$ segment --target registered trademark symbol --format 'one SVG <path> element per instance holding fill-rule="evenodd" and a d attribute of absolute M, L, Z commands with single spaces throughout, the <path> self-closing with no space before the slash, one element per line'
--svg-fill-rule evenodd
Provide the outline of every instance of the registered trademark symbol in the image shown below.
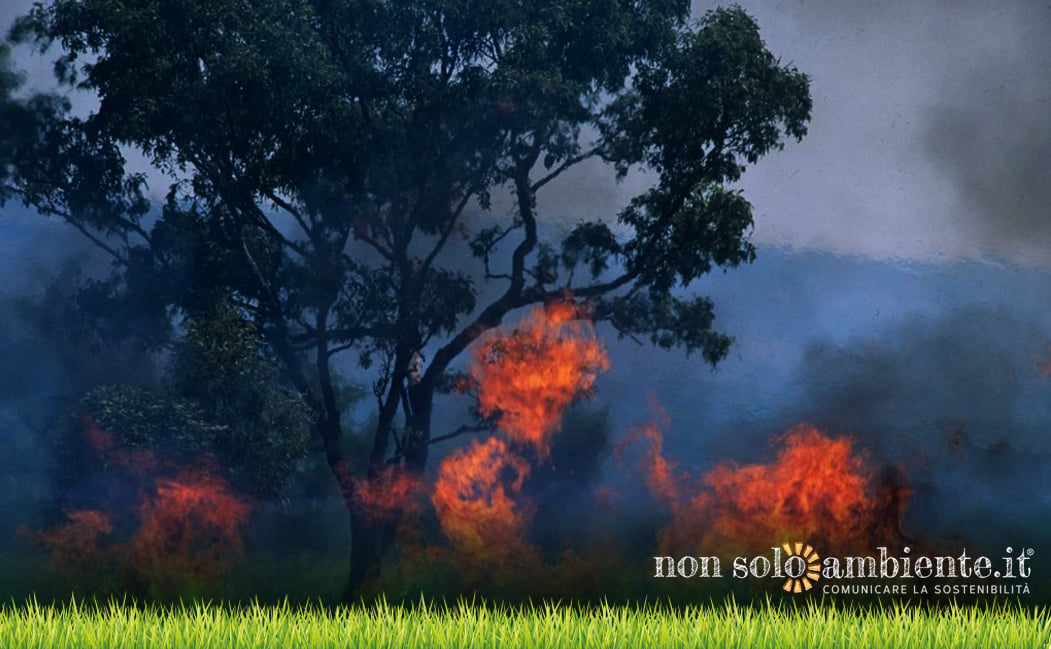
<path fill-rule="evenodd" d="M 1026 551 L 1027 556 L 1033 556 L 1035 552 L 1033 548 L 1028 548 Z"/>

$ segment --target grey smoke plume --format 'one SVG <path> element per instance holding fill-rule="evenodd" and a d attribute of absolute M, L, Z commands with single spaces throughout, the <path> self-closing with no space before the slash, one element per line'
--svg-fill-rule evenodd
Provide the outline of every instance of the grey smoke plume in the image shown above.
<path fill-rule="evenodd" d="M 1051 417 L 1051 379 L 1046 374 L 1050 337 L 1039 315 L 981 306 L 963 306 L 934 317 L 915 317 L 843 346 L 813 345 L 806 354 L 802 380 L 807 394 L 791 418 L 809 421 L 832 432 L 853 435 L 874 460 L 900 465 L 915 491 L 906 519 L 906 530 L 926 538 L 958 537 L 981 543 L 1021 543 L 1011 535 L 1034 539 L 1046 532 L 1038 514 L 1051 502 L 1051 488 L 1044 477 L 1049 458 L 1046 449 L 1046 423 Z"/>
<path fill-rule="evenodd" d="M 997 5 L 998 14 L 1004 17 L 1010 27 L 996 41 L 977 42 L 970 56 L 960 57 L 958 78 L 947 79 L 931 90 L 938 99 L 927 117 L 926 147 L 932 157 L 954 183 L 960 202 L 956 216 L 960 224 L 991 249 L 1005 255 L 1017 250 L 1047 249 L 1051 244 L 1051 125 L 1051 41 L 1046 37 L 1051 27 L 1051 8 L 1046 3 L 1022 2 Z"/>

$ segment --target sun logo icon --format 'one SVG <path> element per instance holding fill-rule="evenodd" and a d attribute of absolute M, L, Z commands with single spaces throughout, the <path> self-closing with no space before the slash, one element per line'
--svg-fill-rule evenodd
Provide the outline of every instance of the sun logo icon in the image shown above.
<path fill-rule="evenodd" d="M 800 593 L 810 590 L 815 582 L 820 579 L 820 555 L 808 544 L 797 542 L 793 544 L 785 543 L 782 546 L 787 555 L 784 565 L 784 570 L 787 578 L 783 586 L 785 592 Z"/>

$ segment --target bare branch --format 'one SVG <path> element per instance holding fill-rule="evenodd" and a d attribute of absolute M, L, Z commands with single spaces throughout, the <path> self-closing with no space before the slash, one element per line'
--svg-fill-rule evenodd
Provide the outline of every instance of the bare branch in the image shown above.
<path fill-rule="evenodd" d="M 444 246 L 455 227 L 458 220 L 470 199 L 473 194 L 470 192 L 466 192 L 454 210 L 450 218 L 447 226 L 442 232 L 438 241 L 434 247 L 424 260 L 421 267 L 422 270 L 430 269 L 431 265 Z"/>
<path fill-rule="evenodd" d="M 273 190 L 268 190 L 265 195 L 276 205 L 291 215 L 306 235 L 310 237 L 312 233 L 311 229 L 306 222 L 301 212 L 293 205 L 287 201 L 281 198 Z"/>
<path fill-rule="evenodd" d="M 280 321 L 283 320 L 283 316 L 280 302 L 272 288 L 267 281 L 254 258 L 248 246 L 247 242 L 242 235 L 240 238 L 241 249 L 248 264 L 256 280 L 274 315 L 276 320 Z"/>
<path fill-rule="evenodd" d="M 586 152 L 569 158 L 547 175 L 532 184 L 531 189 L 534 192 L 556 178 L 569 168 L 585 160 L 600 154 L 601 150 L 598 146 Z"/>
<path fill-rule="evenodd" d="M 334 346 L 329 350 L 330 355 L 335 355 L 344 351 L 346 351 L 354 347 L 359 342 L 357 341 L 351 342 L 340 345 Z"/>
<path fill-rule="evenodd" d="M 516 162 L 515 176 L 516 198 L 525 233 L 512 255 L 512 266 L 509 285 L 504 293 L 487 307 L 470 323 L 463 328 L 445 345 L 438 349 L 430 366 L 425 373 L 423 381 L 431 382 L 447 368 L 449 363 L 479 336 L 487 330 L 499 325 L 505 315 L 514 309 L 543 299 L 543 291 L 525 291 L 525 260 L 538 243 L 537 226 L 533 209 L 533 194 L 530 188 L 529 172 L 539 155 L 539 148 L 534 146 Z"/>
<path fill-rule="evenodd" d="M 508 236 L 515 230 L 523 226 L 521 221 L 516 220 L 491 240 L 486 247 L 483 254 L 483 262 L 485 279 L 511 279 L 510 274 L 500 273 L 492 273 L 490 266 L 490 254 L 500 242 Z"/>
<path fill-rule="evenodd" d="M 638 277 L 638 271 L 628 271 L 610 281 L 590 285 L 570 290 L 569 292 L 575 297 L 585 298 L 599 296 L 616 290 L 626 285 Z M 566 289 L 559 289 L 544 292 L 541 301 L 556 299 L 565 294 Z"/>
<path fill-rule="evenodd" d="M 394 263 L 394 256 L 393 251 L 387 248 L 380 242 L 371 236 L 364 232 L 355 230 L 354 234 L 354 238 L 365 243 L 379 254 L 386 260 L 391 263 Z"/>
<path fill-rule="evenodd" d="M 129 262 L 128 258 L 120 253 L 119 251 L 108 244 L 102 239 L 91 232 L 89 228 L 66 211 L 50 206 L 46 211 L 53 215 L 58 216 L 78 230 L 96 246 L 111 256 L 122 265 L 127 266 Z"/>
<path fill-rule="evenodd" d="M 494 430 L 494 426 L 490 424 L 482 424 L 478 425 L 462 425 L 450 432 L 436 437 L 432 437 L 423 443 L 427 446 L 452 439 L 468 433 L 474 433 L 489 432 Z M 405 451 L 400 451 L 388 459 L 384 464 L 393 464 L 405 457 Z"/>
<path fill-rule="evenodd" d="M 236 183 L 228 179 L 237 178 L 237 173 L 232 164 L 220 160 L 214 162 L 208 161 L 199 154 L 188 150 L 186 154 L 188 160 L 213 183 L 223 201 L 232 209 L 238 209 L 248 217 L 253 219 L 262 231 L 274 238 L 282 245 L 304 258 L 307 256 L 303 246 L 282 234 L 266 216 L 252 196 L 245 196 L 243 192 L 238 190 Z M 266 192 L 267 197 L 283 208 L 278 197 L 271 192 Z M 294 206 L 288 205 L 290 209 L 294 210 Z"/>

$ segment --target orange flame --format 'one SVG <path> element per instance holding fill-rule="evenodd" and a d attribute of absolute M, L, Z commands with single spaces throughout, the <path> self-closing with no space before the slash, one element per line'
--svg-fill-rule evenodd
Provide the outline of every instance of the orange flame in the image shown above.
<path fill-rule="evenodd" d="M 606 354 L 581 308 L 567 302 L 532 309 L 510 332 L 492 331 L 473 348 L 470 376 L 478 391 L 478 410 L 484 417 L 497 418 L 499 427 L 508 436 L 473 441 L 467 449 L 454 452 L 442 462 L 430 499 L 449 548 L 403 546 L 405 565 L 428 566 L 445 565 L 453 567 L 462 589 L 525 588 L 535 592 L 544 587 L 537 580 L 546 580 L 553 575 L 581 583 L 594 569 L 568 552 L 559 559 L 556 570 L 542 559 L 540 549 L 527 540 L 528 529 L 536 509 L 523 494 L 523 486 L 535 462 L 549 458 L 551 435 L 560 428 L 563 411 L 577 399 L 591 393 L 598 373 L 610 367 Z"/>
<path fill-rule="evenodd" d="M 805 540 L 842 551 L 870 549 L 873 542 L 887 543 L 902 539 L 898 525 L 908 492 L 902 485 L 878 484 L 863 457 L 855 452 L 850 438 L 830 438 L 812 426 L 801 423 L 776 440 L 781 444 L 773 463 L 736 466 L 722 463 L 701 478 L 700 484 L 691 483 L 688 476 L 673 476 L 670 466 L 660 453 L 661 433 L 657 426 L 649 426 L 637 433 L 650 442 L 650 450 L 643 460 L 648 489 L 670 507 L 673 520 L 657 534 L 660 552 L 682 552 L 692 548 L 721 551 L 752 551 L 785 539 Z"/>
<path fill-rule="evenodd" d="M 118 445 L 112 434 L 103 428 L 94 417 L 84 413 L 80 418 L 81 430 L 90 455 L 88 461 L 94 461 L 106 469 L 118 468 L 139 479 L 156 473 L 159 465 L 157 457 L 148 449 L 140 448 L 129 448 Z"/>
<path fill-rule="evenodd" d="M 551 434 L 559 428 L 564 410 L 576 399 L 591 392 L 598 373 L 610 367 L 606 353 L 580 308 L 569 301 L 532 309 L 511 332 L 493 331 L 473 349 L 470 372 L 478 388 L 479 411 L 486 417 L 499 416 L 499 426 L 514 443 L 533 449 L 536 458 L 545 459 L 549 455 Z M 493 436 L 483 442 L 473 441 L 467 450 L 455 452 L 442 462 L 431 500 L 445 536 L 459 553 L 488 568 L 529 565 L 540 566 L 539 551 L 525 540 L 534 507 L 521 494 L 523 484 L 533 465 L 504 440 Z"/>
<path fill-rule="evenodd" d="M 355 495 L 356 501 L 378 520 L 385 521 L 394 520 L 400 514 L 414 515 L 421 509 L 418 497 L 422 490 L 422 484 L 420 479 L 407 473 L 399 467 L 393 466 L 387 468 L 374 478 L 359 480 L 356 486 Z"/>
<path fill-rule="evenodd" d="M 641 462 L 646 486 L 650 492 L 675 507 L 681 499 L 681 493 L 686 486 L 681 482 L 688 478 L 676 473 L 677 465 L 672 461 L 667 459 L 663 453 L 663 437 L 661 429 L 667 427 L 669 422 L 666 414 L 655 400 L 651 398 L 651 404 L 656 412 L 659 423 L 633 428 L 624 440 L 617 445 L 617 453 L 619 457 L 628 445 L 640 439 L 644 440 L 648 447 L 646 453 Z"/>
<path fill-rule="evenodd" d="M 81 429 L 86 447 L 85 463 L 109 475 L 103 487 L 93 494 L 99 508 L 68 511 L 64 523 L 30 536 L 49 551 L 55 564 L 74 582 L 93 590 L 149 588 L 152 594 L 166 595 L 182 592 L 187 585 L 198 585 L 217 576 L 231 556 L 243 551 L 241 533 L 253 506 L 233 493 L 228 482 L 217 474 L 201 469 L 184 469 L 171 477 L 175 470 L 146 449 L 125 448 L 91 416 L 83 416 Z M 139 492 L 138 506 L 121 505 L 125 499 L 113 495 L 128 493 Z"/>
<path fill-rule="evenodd" d="M 431 500 L 439 519 L 443 533 L 460 553 L 480 563 L 503 565 L 536 555 L 524 540 L 532 511 L 528 503 L 521 503 L 519 497 L 522 485 L 530 470 L 529 463 L 511 452 L 503 440 L 492 436 L 483 442 L 473 441 L 468 449 L 453 453 L 442 464 Z"/>
<path fill-rule="evenodd" d="M 186 470 L 173 479 L 157 480 L 156 496 L 145 500 L 139 505 L 140 526 L 129 543 L 128 550 L 137 570 L 149 576 L 153 582 L 178 583 L 187 579 L 209 579 L 219 573 L 228 555 L 242 551 L 241 530 L 251 510 L 251 505 L 230 493 L 228 484 L 222 478 L 202 472 Z"/>
<path fill-rule="evenodd" d="M 51 552 L 52 558 L 59 566 L 66 569 L 74 567 L 82 562 L 99 563 L 105 553 L 104 538 L 113 532 L 113 528 L 109 515 L 102 510 L 77 510 L 65 512 L 66 522 L 56 527 L 39 533 L 36 538 Z"/>
<path fill-rule="evenodd" d="M 531 445 L 542 459 L 549 451 L 550 434 L 559 427 L 564 410 L 576 399 L 591 391 L 598 373 L 609 368 L 608 358 L 590 323 L 583 319 L 580 308 L 571 303 L 563 302 L 535 308 L 509 333 L 495 330 L 474 348 L 470 372 L 479 386 L 479 410 L 486 418 L 499 414 L 499 426 L 514 440 Z"/>

